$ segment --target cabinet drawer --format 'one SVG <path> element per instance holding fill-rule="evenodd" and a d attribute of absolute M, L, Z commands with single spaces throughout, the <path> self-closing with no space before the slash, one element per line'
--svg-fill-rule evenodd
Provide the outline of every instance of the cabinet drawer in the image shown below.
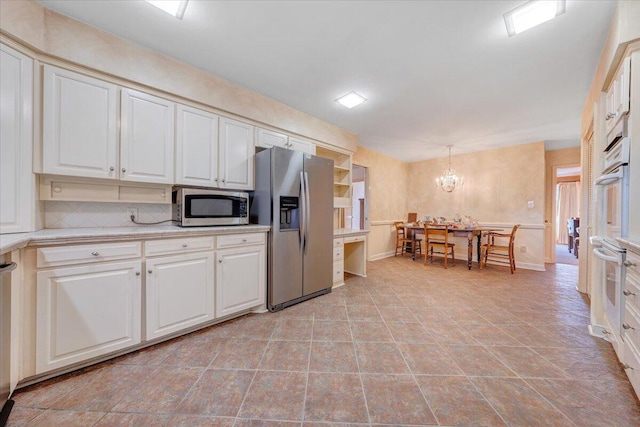
<path fill-rule="evenodd" d="M 265 233 L 248 233 L 244 234 L 226 235 L 218 236 L 217 241 L 217 248 L 223 248 L 241 246 L 246 245 L 265 244 Z"/>
<path fill-rule="evenodd" d="M 196 251 L 210 250 L 214 249 L 214 236 L 207 236 L 205 237 L 179 238 L 150 241 L 145 242 L 145 256 L 154 256 L 170 254 L 184 253 Z"/>
<path fill-rule="evenodd" d="M 37 249 L 37 267 L 40 268 L 73 264 L 79 264 L 137 258 L 141 257 L 141 242 L 124 242 L 122 243 L 92 244 L 41 248 Z"/>
<path fill-rule="evenodd" d="M 339 261 L 343 260 L 344 256 L 343 247 L 335 247 L 333 250 L 333 260 L 335 261 Z"/>
<path fill-rule="evenodd" d="M 636 312 L 628 302 L 625 307 L 623 326 L 622 330 L 625 341 L 629 341 L 631 345 L 637 349 L 640 349 L 640 313 Z"/>
<path fill-rule="evenodd" d="M 335 238 L 334 240 L 333 247 L 336 248 L 342 248 L 343 246 L 343 238 Z"/>
<path fill-rule="evenodd" d="M 364 242 L 366 238 L 366 236 L 361 235 L 359 236 L 354 236 L 346 237 L 344 238 L 344 242 L 345 244 L 349 243 L 360 242 Z"/>
<path fill-rule="evenodd" d="M 333 263 L 333 283 L 335 283 L 342 282 L 344 277 L 343 265 L 343 261 L 338 261 Z"/>
<path fill-rule="evenodd" d="M 627 265 L 626 271 L 628 276 L 631 272 L 631 274 L 640 281 L 640 256 L 632 252 L 627 251 L 626 256 L 626 260 L 625 265 Z"/>
<path fill-rule="evenodd" d="M 623 288 L 623 292 L 630 295 L 626 295 L 626 302 L 630 304 L 637 310 L 640 312 L 640 279 L 634 274 L 627 271 L 625 282 Z"/>

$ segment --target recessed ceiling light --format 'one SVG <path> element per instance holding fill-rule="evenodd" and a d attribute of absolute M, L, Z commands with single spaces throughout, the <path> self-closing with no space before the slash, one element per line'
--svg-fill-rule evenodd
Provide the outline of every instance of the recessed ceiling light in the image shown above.
<path fill-rule="evenodd" d="M 564 13 L 566 9 L 566 0 L 532 0 L 504 14 L 504 18 L 508 33 L 510 37 L 523 32 L 538 25 L 548 21 Z"/>
<path fill-rule="evenodd" d="M 352 108 L 368 100 L 356 92 L 352 91 L 347 94 L 335 100 L 335 101 L 348 108 Z"/>
<path fill-rule="evenodd" d="M 188 0 L 145 0 L 145 1 L 169 14 L 179 19 L 182 19 L 184 15 L 187 6 Z"/>

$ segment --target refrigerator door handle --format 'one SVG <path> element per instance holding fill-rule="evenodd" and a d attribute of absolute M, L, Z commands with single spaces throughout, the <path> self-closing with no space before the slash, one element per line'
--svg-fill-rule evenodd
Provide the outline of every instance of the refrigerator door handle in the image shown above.
<path fill-rule="evenodd" d="M 310 201 L 309 181 L 308 173 L 304 171 L 305 183 L 305 213 L 304 211 L 305 219 L 305 229 L 304 248 L 304 252 L 306 255 L 307 242 L 309 237 L 308 234 L 308 229 L 311 223 L 311 218 L 310 211 L 309 207 L 311 206 Z"/>
<path fill-rule="evenodd" d="M 305 194 L 306 194 L 306 187 L 304 179 L 304 175 L 302 171 L 300 173 L 300 207 L 301 211 L 300 218 L 299 233 L 300 249 L 301 253 L 304 253 L 304 249 L 306 245 L 306 227 L 307 225 L 305 220 L 306 210 L 307 210 Z"/>

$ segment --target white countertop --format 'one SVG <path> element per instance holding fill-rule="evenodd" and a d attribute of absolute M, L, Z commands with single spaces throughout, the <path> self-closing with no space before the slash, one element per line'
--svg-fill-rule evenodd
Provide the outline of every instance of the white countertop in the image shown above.
<path fill-rule="evenodd" d="M 620 241 L 621 246 L 636 253 L 640 254 L 640 240 L 629 238 L 618 238 L 616 239 L 619 243 Z"/>
<path fill-rule="evenodd" d="M 235 234 L 255 232 L 266 232 L 270 230 L 270 226 L 256 225 L 234 226 L 198 227 L 182 227 L 170 225 L 165 226 L 116 227 L 108 228 L 81 228 L 59 229 L 44 229 L 36 232 L 9 234 L 0 235 L 0 255 L 30 245 L 52 245 L 68 243 L 81 243 L 101 241 L 152 239 L 171 237 L 206 235 Z"/>
<path fill-rule="evenodd" d="M 334 229 L 334 234 L 333 232 L 334 237 L 345 237 L 350 236 L 365 235 L 369 233 L 369 230 L 352 229 L 346 228 L 343 228 L 339 229 Z"/>

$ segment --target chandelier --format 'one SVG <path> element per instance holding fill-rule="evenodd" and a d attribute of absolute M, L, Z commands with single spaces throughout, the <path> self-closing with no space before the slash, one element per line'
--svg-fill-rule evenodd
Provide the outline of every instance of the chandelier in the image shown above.
<path fill-rule="evenodd" d="M 451 151 L 452 145 L 448 145 L 449 155 L 449 165 L 447 169 L 442 176 L 436 179 L 436 185 L 446 192 L 450 192 L 454 191 L 456 187 L 461 187 L 464 183 L 464 177 L 458 177 L 455 172 L 451 167 Z"/>

